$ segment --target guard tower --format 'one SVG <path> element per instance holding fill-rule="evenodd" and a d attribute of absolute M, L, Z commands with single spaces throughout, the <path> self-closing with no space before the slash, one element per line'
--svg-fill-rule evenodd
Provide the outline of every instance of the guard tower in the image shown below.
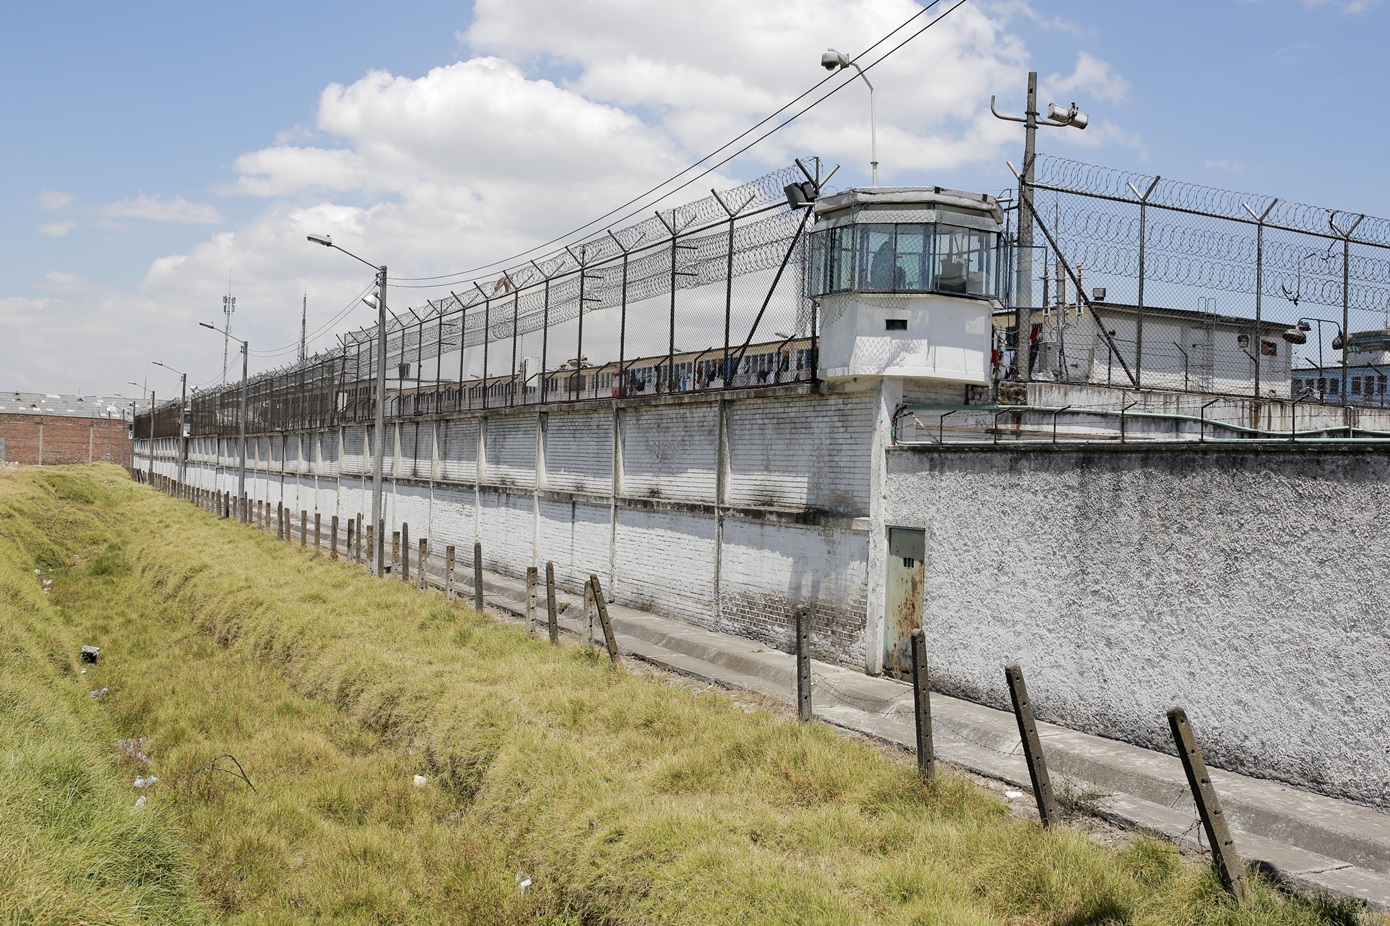
<path fill-rule="evenodd" d="M 826 381 L 860 377 L 920 378 L 979 385 L 990 383 L 992 339 L 991 309 L 998 301 L 1001 277 L 1006 268 L 1000 241 L 1002 213 L 994 197 L 936 187 L 883 187 L 851 190 L 821 198 L 815 203 L 816 223 L 811 239 L 809 295 L 820 303 L 819 375 Z"/>

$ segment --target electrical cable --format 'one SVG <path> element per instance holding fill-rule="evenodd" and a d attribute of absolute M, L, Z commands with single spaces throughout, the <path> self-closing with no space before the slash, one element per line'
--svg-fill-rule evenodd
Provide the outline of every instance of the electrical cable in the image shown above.
<path fill-rule="evenodd" d="M 467 270 L 432 276 L 399 278 L 399 283 L 387 283 L 393 288 L 434 288 L 430 287 L 409 287 L 401 284 L 435 281 L 458 281 L 467 276 L 522 259 L 589 229 L 606 219 L 641 201 L 740 141 L 822 87 L 837 76 L 838 71 L 831 73 L 804 92 L 741 133 L 675 174 L 606 213 L 565 233 L 517 254 L 489 262 Z M 854 57 L 855 61 L 874 50 L 906 27 L 914 20 L 933 9 L 942 0 L 933 0 L 916 13 Z M 724 160 L 658 197 L 655 203 L 697 181 L 773 133 L 769 132 Z M 865 71 L 883 60 L 966 1 L 958 0 L 955 6 L 866 67 Z M 777 127 L 774 133 L 841 88 L 837 87 L 825 96 Z M 617 221 L 623 221 L 634 213 L 630 213 Z"/>

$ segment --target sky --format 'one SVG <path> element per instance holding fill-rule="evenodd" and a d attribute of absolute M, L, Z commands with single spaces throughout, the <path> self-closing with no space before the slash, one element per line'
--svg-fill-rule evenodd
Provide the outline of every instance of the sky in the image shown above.
<path fill-rule="evenodd" d="M 853 58 L 922 8 L 909 0 L 709 0 L 696 4 L 634 0 L 418 0 L 399 9 L 353 0 L 214 5 L 135 0 L 121 4 L 56 0 L 7 10 L 7 49 L 0 66 L 0 389 L 133 396 L 131 380 L 168 397 L 180 380 L 153 360 L 187 373 L 190 388 L 220 382 L 224 340 L 197 323 L 223 323 L 223 295 L 237 296 L 231 331 L 250 342 L 252 374 L 295 360 L 302 300 L 307 298 L 310 353 L 335 347 L 337 334 L 375 321 L 358 297 L 373 283 L 371 269 L 305 239 L 319 233 L 374 263 L 388 263 L 393 280 L 456 273 L 503 260 L 567 233 L 684 169 L 821 81 L 820 54 L 832 46 Z M 1160 6 L 1082 0 L 968 0 L 874 68 L 880 183 L 1000 192 L 1014 182 L 1006 162 L 1022 160 L 1023 128 L 990 115 L 991 94 L 1001 113 L 1021 114 L 1028 70 L 1040 73 L 1040 102 L 1075 103 L 1092 118 L 1087 130 L 1040 129 L 1038 150 L 1110 167 L 1377 216 L 1390 216 L 1390 190 L 1383 178 L 1383 46 L 1390 10 L 1378 0 L 1176 0 Z M 868 90 L 846 70 L 843 90 L 664 204 L 684 202 L 812 155 L 839 166 L 837 188 L 869 184 Z M 400 287 L 389 294 L 395 310 L 447 295 L 445 290 Z M 915 23 L 946 12 L 949 0 Z"/>

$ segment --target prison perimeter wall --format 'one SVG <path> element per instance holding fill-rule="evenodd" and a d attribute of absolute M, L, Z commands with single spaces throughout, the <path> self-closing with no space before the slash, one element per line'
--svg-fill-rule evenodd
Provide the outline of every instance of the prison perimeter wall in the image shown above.
<path fill-rule="evenodd" d="M 893 449 L 886 455 L 888 523 L 926 530 L 924 622 L 936 688 L 1005 709 L 1010 701 L 1000 666 L 1013 661 L 1024 666 L 1039 716 L 1080 730 L 1171 751 L 1164 711 L 1176 703 L 1186 707 L 1212 761 L 1224 768 L 1264 776 L 1390 809 L 1390 749 L 1383 734 L 1390 717 L 1385 671 L 1390 662 L 1390 585 L 1386 581 L 1386 512 L 1390 510 L 1390 455 L 1382 450 L 1300 445 L 1295 449 L 1187 444 L 1183 446 Z"/>

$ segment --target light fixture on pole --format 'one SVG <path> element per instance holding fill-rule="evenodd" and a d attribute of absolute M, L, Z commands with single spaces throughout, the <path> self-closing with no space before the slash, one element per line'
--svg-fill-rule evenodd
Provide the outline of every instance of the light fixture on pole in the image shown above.
<path fill-rule="evenodd" d="M 186 473 L 188 438 L 189 437 L 186 419 L 188 412 L 187 403 L 186 372 L 180 371 L 160 361 L 153 361 L 153 364 L 164 368 L 179 375 L 181 379 L 181 392 L 179 426 L 180 448 L 181 446 L 179 480 L 180 486 L 184 484 Z"/>
<path fill-rule="evenodd" d="M 857 63 L 841 53 L 833 49 L 829 49 L 822 54 L 821 65 L 828 71 L 834 71 L 848 67 L 853 67 L 869 89 L 871 133 L 871 174 L 873 188 L 878 186 L 877 176 L 878 162 L 876 151 L 876 120 L 874 87 L 868 79 L 863 69 Z"/>
<path fill-rule="evenodd" d="M 1025 152 L 1021 171 L 1019 175 L 1020 199 L 1017 269 L 1016 302 L 1016 343 L 1015 380 L 1030 379 L 1031 351 L 1031 315 L 1033 224 L 1035 220 L 1031 190 L 1034 176 L 1035 142 L 1036 129 L 1040 124 L 1085 130 L 1089 122 L 1089 116 L 1078 109 L 1074 101 L 1068 108 L 1049 103 L 1047 118 L 1040 122 L 1037 107 L 1037 71 L 1028 74 L 1026 111 L 1022 117 L 1000 114 L 995 108 L 995 96 L 991 94 L 990 109 L 996 118 L 1025 124 Z"/>
<path fill-rule="evenodd" d="M 245 488 L 246 464 L 246 441 L 248 342 L 230 334 L 225 330 L 205 322 L 199 322 L 201 326 L 222 334 L 226 337 L 239 342 L 242 356 L 242 374 L 240 394 L 238 488 L 239 520 L 247 521 L 247 510 Z"/>
<path fill-rule="evenodd" d="M 341 251 L 376 271 L 377 293 L 375 305 L 378 315 L 376 346 L 377 352 L 375 375 L 375 398 L 371 516 L 377 534 L 372 565 L 373 574 L 381 576 L 384 563 L 384 517 L 382 491 L 384 436 L 386 340 L 386 312 L 387 266 L 374 264 L 333 243 L 330 235 L 307 235 L 308 241 Z"/>

